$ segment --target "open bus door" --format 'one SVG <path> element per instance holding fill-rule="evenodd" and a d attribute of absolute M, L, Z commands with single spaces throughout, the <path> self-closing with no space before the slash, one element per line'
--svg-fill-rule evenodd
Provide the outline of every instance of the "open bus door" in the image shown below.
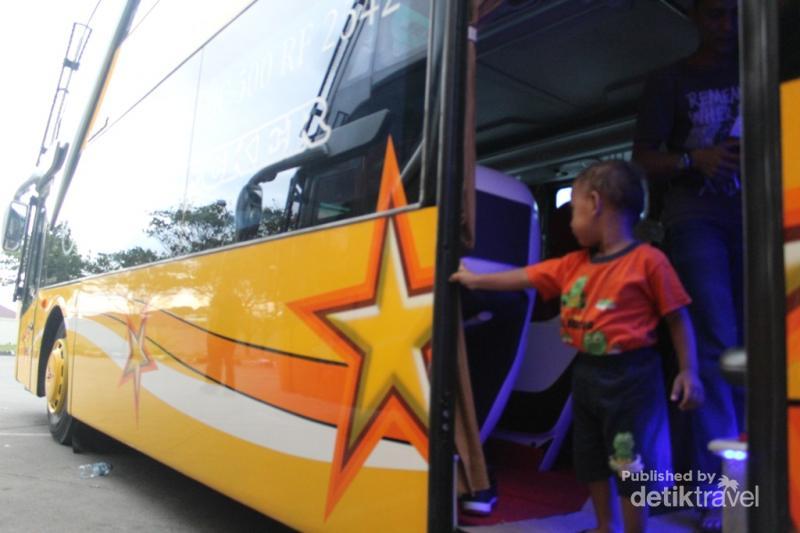
<path fill-rule="evenodd" d="M 426 113 L 432 113 L 434 119 L 428 121 L 426 134 L 438 141 L 438 157 L 436 161 L 427 161 L 429 175 L 438 175 L 436 195 L 439 199 L 435 285 L 433 317 L 433 356 L 431 370 L 431 396 L 429 430 L 429 446 L 428 531 L 452 531 L 455 527 L 454 484 L 454 454 L 457 332 L 459 312 L 458 288 L 448 281 L 450 274 L 457 270 L 461 251 L 460 241 L 462 213 L 462 185 L 464 177 L 464 114 L 466 70 L 468 3 L 456 0 L 434 3 L 434 19 L 445 22 L 433 28 L 432 35 L 435 50 L 440 42 L 443 50 L 429 66 L 428 84 L 435 83 L 440 75 L 437 105 L 426 105 Z"/>
<path fill-rule="evenodd" d="M 798 32 L 800 25 L 800 1 L 786 0 L 781 2 L 740 2 L 740 40 L 744 122 L 744 208 L 746 224 L 746 347 L 750 360 L 747 377 L 748 485 L 752 489 L 758 488 L 759 502 L 749 508 L 748 529 L 755 531 L 787 531 L 800 525 L 800 322 L 800 192 L 800 97 L 800 80 Z M 443 507 L 444 495 L 435 496 L 434 484 L 443 480 L 441 470 L 452 447 L 442 447 L 435 451 L 436 438 L 431 434 L 431 507 L 442 511 L 442 522 L 430 521 L 431 530 L 451 519 L 450 510 Z M 447 410 L 452 404 L 443 401 L 453 388 L 436 387 L 436 381 L 452 376 L 451 368 L 434 372 L 434 393 L 432 397 L 432 416 L 441 415 L 440 405 Z M 441 232 L 449 230 L 446 206 L 458 205 L 451 189 L 440 215 L 440 246 L 449 242 Z M 446 294 L 443 274 L 454 266 L 441 255 L 437 258 L 438 296 Z M 450 315 L 435 311 L 438 332 L 452 333 L 452 323 L 442 330 L 443 318 Z M 442 417 L 432 420 L 432 432 L 441 431 Z M 442 305 L 451 299 L 438 297 L 437 304 Z"/>
<path fill-rule="evenodd" d="M 800 2 L 791 0 L 780 2 L 740 2 L 742 33 L 742 81 L 744 94 L 745 142 L 745 206 L 747 261 L 747 349 L 749 358 L 748 373 L 749 485 L 760 489 L 760 504 L 750 509 L 749 530 L 786 531 L 800 526 L 800 336 L 798 287 L 800 283 L 798 255 L 800 192 L 800 50 L 797 30 L 800 25 Z"/>

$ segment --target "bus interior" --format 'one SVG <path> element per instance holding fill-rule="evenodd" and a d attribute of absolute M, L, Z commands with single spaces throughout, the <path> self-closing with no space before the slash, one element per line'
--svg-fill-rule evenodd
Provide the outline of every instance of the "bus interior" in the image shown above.
<path fill-rule="evenodd" d="M 493 271 L 558 256 L 578 247 L 569 229 L 569 202 L 571 181 L 587 166 L 605 159 L 631 159 L 638 104 L 647 74 L 693 53 L 699 41 L 687 12 L 691 2 L 610 0 L 590 2 L 506 1 L 479 22 L 477 44 L 477 186 L 476 245 L 464 262 L 478 271 Z M 518 530 L 547 531 L 593 528 L 594 518 L 585 488 L 572 478 L 570 434 L 571 411 L 570 370 L 576 351 L 560 342 L 558 306 L 528 295 L 475 295 L 463 290 L 463 312 L 476 409 L 489 470 L 496 483 L 497 506 L 489 516 L 460 515 L 461 524 L 480 527 L 511 521 Z M 525 224 L 525 215 L 508 207 L 522 203 L 499 203 L 486 193 L 499 174 L 512 177 L 532 193 L 533 225 Z M 654 530 L 692 531 L 697 518 L 690 510 L 653 518 Z M 639 239 L 661 247 L 664 232 L 653 209 L 637 228 Z M 505 244 L 508 250 L 531 250 L 531 255 L 498 251 Z M 676 371 L 668 366 L 674 357 L 664 357 L 668 376 Z"/>

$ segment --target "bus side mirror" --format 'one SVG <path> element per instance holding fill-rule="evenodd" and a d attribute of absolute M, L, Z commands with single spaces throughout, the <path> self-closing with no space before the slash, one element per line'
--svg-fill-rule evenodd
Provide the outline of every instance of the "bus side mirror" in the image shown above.
<path fill-rule="evenodd" d="M 256 183 L 250 183 L 243 188 L 238 197 L 235 215 L 236 238 L 237 242 L 240 242 L 254 238 L 257 234 L 262 217 L 262 198 L 263 194 L 260 185 Z"/>
<path fill-rule="evenodd" d="M 15 201 L 10 204 L 5 217 L 3 229 L 3 250 L 7 252 L 14 252 L 19 249 L 24 239 L 26 223 L 28 212 L 28 205 Z"/>
<path fill-rule="evenodd" d="M 332 130 L 327 140 L 323 145 L 308 149 L 262 168 L 249 179 L 248 184 L 271 182 L 281 172 L 293 168 L 346 159 L 360 152 L 378 140 L 385 139 L 388 134 L 390 111 L 383 109 Z"/>
<path fill-rule="evenodd" d="M 250 178 L 239 194 L 236 207 L 235 218 L 236 240 L 240 242 L 256 237 L 263 214 L 262 191 L 259 184 L 273 181 L 280 172 L 294 168 L 310 166 L 333 162 L 351 157 L 377 141 L 387 138 L 390 112 L 384 109 L 332 130 L 328 139 L 323 145 L 311 148 L 271 164 L 261 169 Z"/>

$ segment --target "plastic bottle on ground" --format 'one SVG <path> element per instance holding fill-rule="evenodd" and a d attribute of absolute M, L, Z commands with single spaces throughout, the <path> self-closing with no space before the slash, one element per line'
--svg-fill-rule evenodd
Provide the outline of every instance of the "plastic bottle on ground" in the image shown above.
<path fill-rule="evenodd" d="M 111 464 L 106 462 L 98 462 L 96 463 L 80 465 L 78 468 L 80 477 L 83 479 L 95 478 L 97 477 L 108 476 L 112 469 L 113 468 Z"/>

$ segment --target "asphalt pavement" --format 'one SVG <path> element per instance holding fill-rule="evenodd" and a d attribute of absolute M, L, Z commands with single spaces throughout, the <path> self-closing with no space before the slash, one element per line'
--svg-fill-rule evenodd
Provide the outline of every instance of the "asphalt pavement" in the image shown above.
<path fill-rule="evenodd" d="M 0 355 L 0 532 L 156 532 L 286 532 L 291 530 L 236 502 L 135 451 L 120 445 L 105 453 L 74 453 L 72 448 L 57 444 L 48 432 L 44 401 L 25 390 L 14 378 L 14 357 Z M 102 461 L 110 463 L 114 468 L 107 477 L 81 479 L 78 466 Z"/>

